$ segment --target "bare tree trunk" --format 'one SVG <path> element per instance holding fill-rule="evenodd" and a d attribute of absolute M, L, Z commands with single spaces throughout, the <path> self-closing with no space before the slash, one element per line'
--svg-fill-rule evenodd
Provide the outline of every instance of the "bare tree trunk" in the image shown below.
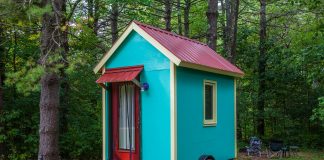
<path fill-rule="evenodd" d="M 257 124 L 257 132 L 260 136 L 264 136 L 265 130 L 264 113 L 265 99 L 264 97 L 266 89 L 265 77 L 266 61 L 266 0 L 260 0 L 260 30 L 259 34 L 260 38 L 259 45 L 259 58 L 258 75 L 259 85 L 258 96 L 257 107 L 258 111 Z"/>
<path fill-rule="evenodd" d="M 233 63 L 235 63 L 236 53 L 236 49 L 237 29 L 238 16 L 239 4 L 239 0 L 225 0 L 225 4 L 221 3 L 222 7 L 222 13 L 226 15 L 226 27 L 225 25 L 223 31 L 224 45 L 224 49 L 227 55 L 228 60 L 232 62 Z"/>
<path fill-rule="evenodd" d="M 112 43 L 114 43 L 118 38 L 118 19 L 119 13 L 118 6 L 118 2 L 113 2 L 112 6 L 111 17 L 111 29 L 112 39 Z"/>
<path fill-rule="evenodd" d="M 40 103 L 39 105 L 40 109 L 39 148 L 38 159 L 52 160 L 56 160 L 60 159 L 59 152 L 59 147 L 58 143 L 59 137 L 59 113 L 60 95 L 59 97 L 60 84 L 59 73 L 53 71 L 53 67 L 60 63 L 64 62 L 64 58 L 56 61 L 50 60 L 52 56 L 53 57 L 61 56 L 63 51 L 65 53 L 64 44 L 66 40 L 62 31 L 62 22 L 64 19 L 64 13 L 63 13 L 66 2 L 66 0 L 41 0 L 41 6 L 44 7 L 48 5 L 52 6 L 52 12 L 44 14 L 42 18 L 41 45 L 40 47 L 41 51 L 41 56 L 39 60 L 40 65 L 44 66 L 45 72 L 40 81 L 41 87 Z"/>
<path fill-rule="evenodd" d="M 172 5 L 172 0 L 164 0 L 165 10 L 165 14 L 164 18 L 165 22 L 165 28 L 167 31 L 171 31 L 172 30 L 171 27 L 171 21 Z"/>
<path fill-rule="evenodd" d="M 226 32 L 224 41 L 225 45 L 225 48 L 224 48 L 227 54 L 231 53 L 230 52 L 230 35 L 231 21 L 232 23 L 231 18 L 231 7 L 230 0 L 225 0 L 225 7 L 226 21 L 225 34 Z"/>
<path fill-rule="evenodd" d="M 239 6 L 239 0 L 231 0 L 231 14 L 230 12 L 231 18 L 230 35 L 230 49 L 228 55 L 229 60 L 234 64 L 235 64 L 236 53 L 236 49 L 237 31 L 238 14 Z"/>
<path fill-rule="evenodd" d="M 184 15 L 184 36 L 189 37 L 189 24 L 190 26 L 189 22 L 190 24 L 189 20 L 189 16 L 191 5 L 191 0 L 185 0 Z"/>
<path fill-rule="evenodd" d="M 178 34 L 181 35 L 182 35 L 182 24 L 181 9 L 181 5 L 180 0 L 177 0 L 177 10 L 178 14 L 177 12 L 178 22 Z"/>
<path fill-rule="evenodd" d="M 217 43 L 216 45 L 217 39 L 217 27 L 218 7 L 218 0 L 208 0 L 208 9 L 206 13 L 208 24 L 207 39 L 207 43 L 210 48 L 216 51 L 217 47 Z"/>

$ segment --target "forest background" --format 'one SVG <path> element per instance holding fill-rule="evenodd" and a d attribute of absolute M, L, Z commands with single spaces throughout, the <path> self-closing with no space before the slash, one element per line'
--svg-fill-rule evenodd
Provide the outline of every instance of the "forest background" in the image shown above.
<path fill-rule="evenodd" d="M 245 76 L 238 80 L 237 99 L 237 137 L 239 141 L 239 148 L 245 145 L 251 136 L 260 136 L 265 142 L 271 139 L 282 139 L 287 144 L 297 145 L 304 148 L 322 149 L 324 145 L 324 9 L 324 2 L 319 0 L 153 0 L 10 0 L 0 0 L 0 159 L 35 159 L 47 150 L 64 159 L 101 159 L 102 136 L 101 89 L 94 81 L 99 77 L 91 71 L 95 65 L 132 20 L 135 20 L 171 31 L 178 34 L 207 43 L 210 47 L 239 67 L 245 72 Z M 44 148 L 44 138 L 53 139 L 53 148 Z M 47 123 L 55 127 L 46 128 Z M 45 121 L 48 116 L 52 121 Z M 45 131 L 44 127 L 50 131 Z"/>

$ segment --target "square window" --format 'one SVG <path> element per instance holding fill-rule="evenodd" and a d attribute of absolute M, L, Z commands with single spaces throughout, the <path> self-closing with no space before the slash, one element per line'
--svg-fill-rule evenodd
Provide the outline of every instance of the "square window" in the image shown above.
<path fill-rule="evenodd" d="M 207 126 L 215 126 L 216 124 L 216 116 L 217 112 L 216 107 L 216 82 L 214 81 L 209 81 L 205 80 L 204 83 L 204 90 L 203 94 L 204 98 L 204 125 Z"/>

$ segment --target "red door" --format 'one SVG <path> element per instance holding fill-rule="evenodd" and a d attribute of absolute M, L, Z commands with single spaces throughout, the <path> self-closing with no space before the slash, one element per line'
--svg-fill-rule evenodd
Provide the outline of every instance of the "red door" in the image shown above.
<path fill-rule="evenodd" d="M 112 147 L 112 152 L 113 152 L 112 156 L 113 160 L 139 160 L 140 155 L 139 132 L 139 91 L 140 93 L 139 87 L 131 83 L 113 83 L 112 86 Z"/>

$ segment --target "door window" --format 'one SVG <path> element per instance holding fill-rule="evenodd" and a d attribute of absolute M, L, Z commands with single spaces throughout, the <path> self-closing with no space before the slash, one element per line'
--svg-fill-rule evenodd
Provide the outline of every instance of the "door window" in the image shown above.
<path fill-rule="evenodd" d="M 130 148 L 135 151 L 135 101 L 134 97 L 135 91 L 135 86 L 130 84 L 124 84 L 126 85 L 121 85 L 119 89 L 119 141 L 119 149 L 126 150 L 130 150 Z"/>

